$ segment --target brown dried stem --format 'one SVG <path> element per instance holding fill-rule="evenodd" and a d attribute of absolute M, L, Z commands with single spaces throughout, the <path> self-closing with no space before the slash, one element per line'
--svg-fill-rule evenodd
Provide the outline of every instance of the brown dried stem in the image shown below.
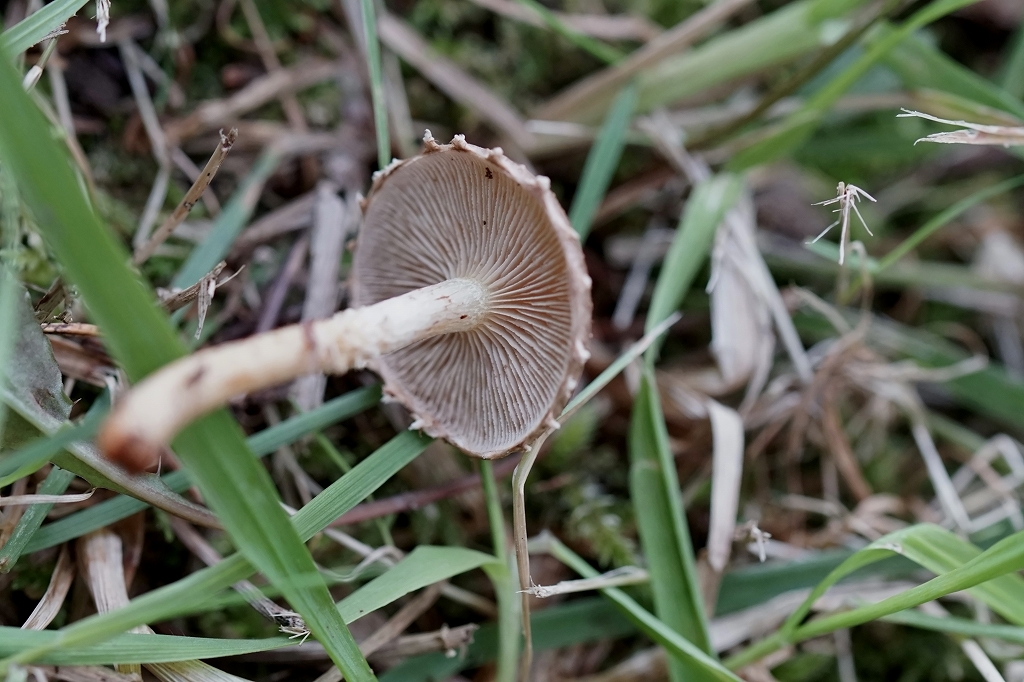
<path fill-rule="evenodd" d="M 133 265 L 140 265 L 150 258 L 159 246 L 170 236 L 173 231 L 185 218 L 203 194 L 237 139 L 237 128 L 232 128 L 226 135 L 221 132 L 221 141 L 203 170 L 181 201 L 172 213 L 145 243 L 140 246 L 135 252 L 132 259 Z"/>

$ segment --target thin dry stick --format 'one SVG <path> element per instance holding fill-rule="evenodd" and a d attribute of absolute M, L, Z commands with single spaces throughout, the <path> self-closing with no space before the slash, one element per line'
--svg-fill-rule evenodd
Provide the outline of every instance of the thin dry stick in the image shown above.
<path fill-rule="evenodd" d="M 534 586 L 524 592 L 539 598 L 547 598 L 558 595 L 588 591 L 593 591 L 613 587 L 641 584 L 648 582 L 650 576 L 646 570 L 633 566 L 623 566 L 595 577 L 562 581 L 552 586 Z"/>
<path fill-rule="evenodd" d="M 132 259 L 133 265 L 140 265 L 150 258 L 156 250 L 170 235 L 173 231 L 185 218 L 203 194 L 237 139 L 237 129 L 233 128 L 225 135 L 221 133 L 221 141 L 203 170 L 181 201 L 172 213 L 147 241 L 137 248 Z"/>
<path fill-rule="evenodd" d="M 74 580 L 74 565 L 66 544 L 61 549 L 58 559 L 46 591 L 28 618 L 21 627 L 26 630 L 43 630 L 51 623 L 58 613 Z"/>
<path fill-rule="evenodd" d="M 279 97 L 286 92 L 297 92 L 336 76 L 339 71 L 339 63 L 315 59 L 296 63 L 293 67 L 268 74 L 254 80 L 248 85 L 228 98 L 204 102 L 186 117 L 168 125 L 165 132 L 169 141 L 176 145 L 186 139 L 223 125 L 225 121 L 233 120 Z"/>
<path fill-rule="evenodd" d="M 169 150 L 171 161 L 178 169 L 182 173 L 193 182 L 197 181 L 202 175 L 202 170 L 193 162 L 191 158 L 178 147 L 174 147 Z M 204 192 L 201 198 L 210 216 L 215 217 L 219 216 L 221 209 L 221 204 L 213 192 Z"/>
<path fill-rule="evenodd" d="M 101 335 L 98 326 L 86 323 L 45 323 L 40 326 L 44 334 L 58 334 L 96 337 Z"/>
<path fill-rule="evenodd" d="M 465 106 L 510 138 L 515 144 L 524 149 L 531 149 L 535 143 L 534 135 L 528 130 L 522 117 L 510 104 L 452 62 L 435 53 L 415 30 L 402 20 L 387 12 L 382 12 L 378 19 L 378 31 L 382 42 L 405 61 L 416 68 L 427 80 L 455 101 Z"/>
<path fill-rule="evenodd" d="M 154 104 L 152 100 L 139 62 L 138 53 L 139 49 L 132 40 L 126 38 L 118 44 L 121 57 L 143 126 L 149 139 L 153 156 L 158 164 L 159 168 L 132 241 L 137 245 L 148 236 L 153 222 L 165 200 L 170 178 L 171 166 L 167 149 L 167 141 Z"/>
<path fill-rule="evenodd" d="M 856 457 L 844 432 L 838 409 L 838 391 L 841 385 L 838 380 L 832 380 L 825 389 L 821 408 L 822 412 L 821 423 L 837 467 L 854 497 L 860 502 L 872 495 L 872 491 L 870 485 L 865 478 Z"/>

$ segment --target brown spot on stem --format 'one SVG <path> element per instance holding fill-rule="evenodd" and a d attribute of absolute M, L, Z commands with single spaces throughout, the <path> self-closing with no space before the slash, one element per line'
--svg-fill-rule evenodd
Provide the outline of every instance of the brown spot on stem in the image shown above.
<path fill-rule="evenodd" d="M 303 331 L 303 337 L 306 347 L 311 351 L 315 351 L 317 347 L 316 339 L 313 333 L 313 320 L 306 320 L 301 323 L 302 333 Z"/>
<path fill-rule="evenodd" d="M 190 388 L 194 386 L 198 383 L 206 372 L 205 367 L 200 366 L 185 380 L 185 387 Z"/>
<path fill-rule="evenodd" d="M 490 180 L 494 177 L 492 172 L 490 168 L 485 168 L 485 177 Z"/>
<path fill-rule="evenodd" d="M 110 461 L 120 465 L 132 473 L 140 473 L 153 468 L 159 461 L 162 448 L 135 434 L 103 429 L 96 442 Z"/>

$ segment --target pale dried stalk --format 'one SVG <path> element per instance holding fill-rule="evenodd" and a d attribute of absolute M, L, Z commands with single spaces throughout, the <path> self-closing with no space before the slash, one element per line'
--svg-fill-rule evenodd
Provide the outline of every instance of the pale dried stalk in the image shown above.
<path fill-rule="evenodd" d="M 87 534 L 78 540 L 77 546 L 80 569 L 99 613 L 106 613 L 126 606 L 130 602 L 124 578 L 122 544 L 120 538 L 107 528 Z M 163 682 L 243 682 L 243 678 L 230 675 L 197 660 L 188 660 L 172 663 L 149 663 L 144 666 Z M 141 665 L 115 665 L 118 672 L 141 673 Z M 130 632 L 142 634 L 155 634 L 146 624 L 134 627 Z"/>
<path fill-rule="evenodd" d="M 447 656 L 453 656 L 473 642 L 473 633 L 480 627 L 474 623 L 452 628 L 443 626 L 436 631 L 412 635 L 405 635 L 394 640 L 379 649 L 372 655 L 375 661 L 381 659 L 398 660 L 421 654 L 440 651 L 445 652 Z"/>
<path fill-rule="evenodd" d="M 58 613 L 74 580 L 74 564 L 70 556 L 70 552 L 65 544 L 61 549 L 56 565 L 45 593 L 21 628 L 28 630 L 43 630 L 51 623 Z"/>
<path fill-rule="evenodd" d="M 254 80 L 250 84 L 227 99 L 204 102 L 185 118 L 168 125 L 165 131 L 168 140 L 175 145 L 183 140 L 221 126 L 275 99 L 288 92 L 297 92 L 329 79 L 339 72 L 339 63 L 316 59 L 301 62 L 290 68 L 274 72 Z"/>
<path fill-rule="evenodd" d="M 331 185 L 324 183 L 319 186 L 310 245 L 310 264 L 301 321 L 305 322 L 328 317 L 338 308 L 338 277 L 342 251 L 348 234 L 359 224 L 349 206 L 339 198 Z M 322 404 L 327 379 L 322 373 L 299 378 L 293 385 L 290 393 L 301 410 L 308 411 Z"/>
<path fill-rule="evenodd" d="M 137 248 L 131 261 L 135 265 L 140 265 L 150 258 L 159 246 L 170 236 L 173 231 L 185 218 L 203 194 L 237 139 L 237 129 L 233 128 L 225 135 L 221 133 L 221 141 L 203 170 L 173 212 L 153 234 L 148 240 Z"/>
<path fill-rule="evenodd" d="M 101 336 L 97 325 L 85 323 L 45 323 L 40 326 L 44 334 L 60 334 L 76 336 L 87 336 L 94 337 Z"/>
<path fill-rule="evenodd" d="M 711 399 L 706 399 L 705 405 L 712 428 L 713 441 L 712 495 L 707 547 L 709 565 L 717 573 L 721 574 L 728 564 L 735 532 L 744 455 L 744 431 L 743 422 L 738 412 Z"/>
<path fill-rule="evenodd" d="M 425 78 L 455 101 L 471 110 L 511 139 L 515 144 L 524 149 L 531 149 L 535 143 L 534 135 L 527 129 L 522 117 L 511 105 L 450 61 L 433 52 L 416 31 L 400 19 L 389 13 L 383 11 L 378 18 L 378 31 L 381 41 L 405 61 L 417 69 Z"/>
<path fill-rule="evenodd" d="M 135 470 L 146 469 L 157 463 L 163 450 L 177 432 L 193 420 L 226 403 L 232 397 L 283 383 L 313 372 L 340 374 L 366 365 L 375 358 L 432 337 L 472 329 L 479 323 L 487 307 L 485 291 L 475 280 L 453 279 L 368 306 L 343 311 L 325 320 L 287 326 L 239 341 L 208 348 L 164 367 L 133 389 L 115 408 L 98 437 L 99 445 L 110 457 Z"/>
<path fill-rule="evenodd" d="M 49 504 L 62 504 L 79 502 L 87 500 L 92 496 L 94 490 L 90 490 L 89 492 L 80 494 L 60 495 L 33 494 L 19 495 L 12 495 L 5 497 L 0 497 L 0 507 L 16 505 Z"/>
<path fill-rule="evenodd" d="M 915 143 L 923 141 L 950 144 L 989 145 L 1002 146 L 1006 147 L 1024 145 L 1024 127 L 1016 126 L 982 125 L 961 120 L 952 120 L 940 118 L 921 112 L 904 109 L 900 110 L 904 112 L 896 117 L 915 117 L 945 124 L 964 127 L 964 130 L 934 133 L 915 141 Z"/>
<path fill-rule="evenodd" d="M 562 581 L 552 586 L 542 586 L 536 585 L 522 592 L 540 598 L 547 598 L 558 595 L 646 583 L 649 579 L 649 574 L 643 569 L 633 566 L 625 566 L 607 572 L 597 577 Z"/>

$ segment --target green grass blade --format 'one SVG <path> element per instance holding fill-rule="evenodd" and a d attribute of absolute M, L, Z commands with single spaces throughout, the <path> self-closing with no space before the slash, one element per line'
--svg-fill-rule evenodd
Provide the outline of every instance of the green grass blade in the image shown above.
<path fill-rule="evenodd" d="M 135 626 L 196 612 L 202 612 L 220 591 L 257 572 L 243 554 L 234 554 L 215 565 L 195 572 L 176 582 L 138 597 L 125 607 L 108 613 L 91 616 L 61 630 L 53 641 L 19 654 L 17 660 L 23 662 L 33 661 L 63 648 L 85 646 L 102 642 Z M 400 434 L 355 466 L 352 471 L 331 485 L 295 514 L 291 522 L 304 542 L 368 496 L 424 450 L 432 440 L 416 432 L 407 431 Z M 332 602 L 332 610 L 338 611 Z"/>
<path fill-rule="evenodd" d="M 185 350 L 163 313 L 156 307 L 152 293 L 127 268 L 128 254 L 87 205 L 65 152 L 55 143 L 45 119 L 22 89 L 18 74 L 6 60 L 0 60 L 0 94 L 5 104 L 0 109 L 0 158 L 11 171 L 46 241 L 59 260 L 69 280 L 77 285 L 92 317 L 104 331 L 105 341 L 130 378 L 136 380 L 182 355 Z M 219 410 L 188 427 L 175 441 L 177 454 L 195 480 L 212 511 L 220 518 L 236 546 L 285 596 L 351 682 L 376 679 L 336 609 L 308 551 L 295 532 L 282 508 L 270 477 L 246 448 L 240 429 L 226 410 Z M 16 661 L 0 661 L 0 675 Z"/>
<path fill-rule="evenodd" d="M 348 473 L 331 485 L 298 512 L 293 519 L 297 531 L 304 540 L 309 539 L 371 494 L 425 449 L 433 440 L 420 432 L 406 431 L 399 434 L 358 464 Z"/>
<path fill-rule="evenodd" d="M 378 403 L 381 395 L 380 386 L 372 386 L 359 389 L 329 401 L 314 410 L 293 417 L 249 437 L 246 441 L 255 456 L 262 457 L 311 433 L 333 423 L 353 416 Z M 148 507 L 145 502 L 131 497 L 122 496 L 105 501 L 47 525 L 38 532 L 25 551 L 32 552 L 51 547 L 112 524 Z M 175 471 L 161 477 L 162 484 L 170 491 L 181 493 L 192 485 L 186 471 Z"/>
<path fill-rule="evenodd" d="M 652 370 L 659 346 L 656 341 L 646 352 L 647 362 L 634 405 L 629 434 L 630 492 L 644 554 L 647 558 L 655 600 L 655 612 L 664 623 L 708 654 L 713 654 L 707 629 L 707 621 L 697 581 L 692 545 L 687 528 L 675 466 L 668 445 L 668 436 Z M 720 174 L 698 184 L 690 196 L 655 286 L 645 326 L 648 332 L 675 312 L 693 283 L 710 250 L 717 229 L 725 214 L 738 199 L 743 185 L 742 177 L 730 174 Z M 674 658 L 670 663 L 670 677 L 677 682 L 697 674 L 701 664 L 686 658 Z"/>
<path fill-rule="evenodd" d="M 535 0 L 516 0 L 522 5 L 534 11 L 540 16 L 547 26 L 564 38 L 606 64 L 613 64 L 623 58 L 624 54 L 615 48 L 576 30 L 568 26 L 546 7 Z"/>
<path fill-rule="evenodd" d="M 738 171 L 779 158 L 793 151 L 807 140 L 820 123 L 825 114 L 840 97 L 895 47 L 919 29 L 956 10 L 973 3 L 978 0 L 934 0 L 894 29 L 880 31 L 880 37 L 870 42 L 863 54 L 809 98 L 801 108 L 786 118 L 771 135 L 737 154 L 726 166 L 731 170 Z"/>
<path fill-rule="evenodd" d="M 724 31 L 702 44 L 661 61 L 638 74 L 638 91 L 637 113 L 646 113 L 730 81 L 766 71 L 829 45 L 832 31 L 826 29 L 826 23 L 844 22 L 841 16 L 866 0 L 798 0 L 732 30 Z M 585 101 L 577 103 L 570 111 L 559 112 L 559 119 L 595 125 L 604 117 L 611 103 L 613 93 L 601 91 Z"/>
<path fill-rule="evenodd" d="M 985 188 L 959 201 L 930 219 L 907 238 L 878 261 L 877 271 L 883 270 L 891 266 L 916 248 L 931 235 L 975 205 L 1016 188 L 1024 185 L 1024 175 L 1018 175 Z"/>
<path fill-rule="evenodd" d="M 625 135 L 635 107 L 637 95 L 636 84 L 629 84 L 619 92 L 609 112 L 587 157 L 577 190 L 572 202 L 569 214 L 570 222 L 580 237 L 581 241 L 585 241 L 590 231 L 594 217 L 609 186 L 620 159 L 625 143 Z"/>
<path fill-rule="evenodd" d="M 85 647 L 70 647 L 56 650 L 39 660 L 42 665 L 108 665 L 118 663 L 161 663 L 234 656 L 299 645 L 297 641 L 280 637 L 264 639 L 222 639 L 152 634 L 124 634 L 113 638 L 106 642 Z M 30 649 L 48 645 L 58 636 L 58 632 L 23 630 L 11 627 L 0 627 L 0 656 L 11 656 Z"/>
<path fill-rule="evenodd" d="M 636 394 L 628 441 L 630 461 L 630 491 L 642 548 L 647 561 L 654 598 L 655 615 L 667 626 L 684 637 L 702 651 L 713 656 L 703 603 L 697 580 L 692 544 L 687 528 L 675 465 L 668 443 L 668 436 L 652 370 L 645 366 L 639 389 Z M 671 679 L 675 682 L 698 678 L 703 663 L 686 658 L 673 658 L 669 665 Z"/>
<path fill-rule="evenodd" d="M 10 357 L 12 353 L 17 326 L 15 322 L 16 318 L 16 304 L 20 289 L 15 278 L 11 275 L 6 267 L 0 261 L 0 386 L 6 383 Z M 0 399 L 0 444 L 4 443 L 4 432 L 7 419 L 7 403 Z"/>
<path fill-rule="evenodd" d="M 6 53 L 9 58 L 18 55 L 42 40 L 47 35 L 59 28 L 82 8 L 89 0 L 54 0 L 14 26 L 0 34 L 0 50 Z"/>
<path fill-rule="evenodd" d="M 880 619 L 886 622 L 905 625 L 922 629 L 974 637 L 998 638 L 1008 642 L 1024 644 L 1024 627 L 1011 625 L 983 623 L 963 618 L 930 616 L 919 611 L 905 610 Z"/>
<path fill-rule="evenodd" d="M 393 567 L 338 603 L 338 609 L 348 623 L 395 601 L 405 595 L 435 583 L 474 569 L 499 563 L 495 557 L 478 551 L 457 547 L 419 546 Z"/>
<path fill-rule="evenodd" d="M 743 177 L 733 174 L 719 174 L 695 186 L 687 202 L 671 245 L 665 257 L 652 297 L 645 325 L 645 331 L 649 332 L 678 309 L 710 251 L 716 231 L 725 214 L 737 201 L 743 186 Z M 648 361 L 653 361 L 657 354 L 658 345 L 656 341 L 647 352 Z"/>
<path fill-rule="evenodd" d="M 214 268 L 227 254 L 235 240 L 251 216 L 256 205 L 263 186 L 276 169 L 283 158 L 282 152 L 272 144 L 258 158 L 255 164 L 216 219 L 203 242 L 196 246 L 173 280 L 171 286 L 184 289 L 193 285 Z"/>
<path fill-rule="evenodd" d="M 496 682 L 515 682 L 520 652 L 520 601 L 517 594 L 517 581 L 513 578 L 511 558 L 507 550 L 508 541 L 501 501 L 493 471 L 493 463 L 489 460 L 480 460 L 479 467 L 496 561 L 485 569 L 493 584 L 498 608 L 498 637 Z"/>
<path fill-rule="evenodd" d="M 845 561 L 814 589 L 807 599 L 776 633 L 725 662 L 733 668 L 749 663 L 780 647 L 887 616 L 955 592 L 967 589 L 1001 615 L 1018 624 L 1024 621 L 1024 579 L 1014 573 L 1024 568 L 1024 533 L 1016 533 L 983 552 L 948 531 L 928 524 L 920 524 L 880 538 Z M 801 625 L 812 605 L 827 589 L 852 572 L 895 553 L 905 556 L 940 575 L 928 582 L 877 603 L 820 618 Z"/>
<path fill-rule="evenodd" d="M 93 416 L 89 417 L 80 424 L 63 429 L 51 436 L 40 438 L 12 453 L 4 454 L 0 460 L 0 488 L 7 486 L 17 480 L 38 470 L 60 452 L 76 441 L 88 440 L 94 436 L 101 420 L 105 412 L 98 412 Z"/>
<path fill-rule="evenodd" d="M 1024 23 L 1017 28 L 1010 44 L 1010 49 L 1001 68 L 999 81 L 1004 91 L 1009 95 L 1018 99 L 1024 97 Z"/>
<path fill-rule="evenodd" d="M 653 640 L 662 646 L 677 660 L 686 660 L 693 675 L 686 680 L 728 680 L 732 682 L 739 682 L 739 678 L 720 663 L 643 608 L 624 592 L 617 588 L 607 588 L 600 591 L 609 599 L 642 631 Z M 550 536 L 547 540 L 549 547 L 548 551 L 557 559 L 585 578 L 595 578 L 600 574 L 585 561 L 556 539 Z"/>
<path fill-rule="evenodd" d="M 382 169 L 391 162 L 391 148 L 387 109 L 382 72 L 380 46 L 376 21 L 376 12 L 374 0 L 360 0 L 360 6 L 363 29 L 364 44 L 369 78 L 378 154 L 378 167 Z"/>
<path fill-rule="evenodd" d="M 41 525 L 54 504 L 35 504 L 26 509 L 8 540 L 0 549 L 0 574 L 9 572 L 14 566 L 23 553 L 26 546 Z M 71 482 L 76 477 L 73 473 L 57 467 L 53 467 L 45 479 L 37 488 L 36 493 L 43 495 L 60 495 L 64 493 Z"/>

